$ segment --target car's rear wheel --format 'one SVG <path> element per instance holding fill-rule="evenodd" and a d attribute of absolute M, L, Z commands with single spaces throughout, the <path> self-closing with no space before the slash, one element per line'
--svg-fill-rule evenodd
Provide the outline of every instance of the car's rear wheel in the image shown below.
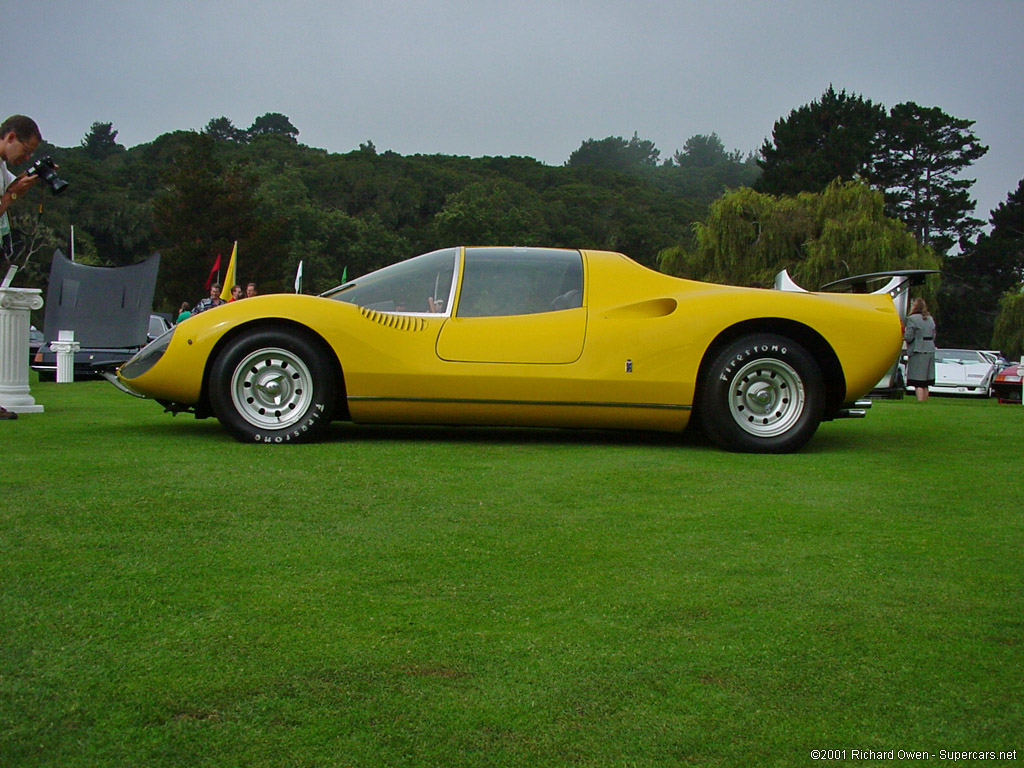
<path fill-rule="evenodd" d="M 773 334 L 753 334 L 736 340 L 718 353 L 705 371 L 697 414 L 705 431 L 714 442 L 728 450 L 761 453 L 782 453 L 796 451 L 809 440 L 822 420 L 825 406 L 825 391 L 820 368 L 807 350 L 791 339 Z"/>
<path fill-rule="evenodd" d="M 210 371 L 209 392 L 212 410 L 224 427 L 239 441 L 269 443 L 305 442 L 317 438 L 330 422 L 336 395 L 336 379 L 326 356 L 311 340 L 297 334 L 274 329 L 265 329 L 242 334 L 233 340 L 218 354 Z"/>
<path fill-rule="evenodd" d="M 904 399 L 906 391 L 906 385 L 903 372 L 897 367 L 895 375 L 895 383 L 892 389 L 893 393 L 891 399 L 901 400 Z"/>

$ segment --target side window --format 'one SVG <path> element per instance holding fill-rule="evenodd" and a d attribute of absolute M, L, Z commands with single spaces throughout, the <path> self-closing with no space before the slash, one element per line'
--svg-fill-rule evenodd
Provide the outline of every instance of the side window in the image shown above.
<path fill-rule="evenodd" d="M 576 251 L 544 249 L 467 248 L 458 311 L 459 317 L 481 317 L 532 314 L 582 307 L 583 285 L 582 255 Z"/>

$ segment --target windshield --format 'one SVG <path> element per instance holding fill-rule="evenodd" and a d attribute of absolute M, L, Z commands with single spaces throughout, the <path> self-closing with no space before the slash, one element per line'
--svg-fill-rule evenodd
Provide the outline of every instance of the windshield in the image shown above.
<path fill-rule="evenodd" d="M 969 350 L 936 350 L 936 361 L 942 363 L 988 363 L 977 351 Z"/>
<path fill-rule="evenodd" d="M 432 252 L 401 262 L 371 273 L 346 284 L 330 294 L 328 298 L 383 312 L 419 313 L 424 314 L 445 314 L 449 311 L 458 248 L 450 248 Z"/>

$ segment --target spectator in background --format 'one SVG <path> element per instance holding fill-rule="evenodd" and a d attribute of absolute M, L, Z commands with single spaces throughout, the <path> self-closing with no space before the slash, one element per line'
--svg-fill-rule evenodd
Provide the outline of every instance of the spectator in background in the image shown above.
<path fill-rule="evenodd" d="M 257 295 L 257 285 L 253 282 L 249 282 L 246 287 L 245 292 L 245 298 L 253 297 Z"/>
<path fill-rule="evenodd" d="M 222 283 L 215 282 L 211 285 L 209 297 L 205 298 L 198 302 L 192 310 L 191 314 L 195 315 L 212 308 L 227 303 L 219 297 L 222 290 Z"/>
<path fill-rule="evenodd" d="M 907 343 L 908 362 L 907 367 L 907 383 L 915 388 L 915 394 L 918 401 L 923 402 L 927 400 L 929 395 L 928 387 L 935 384 L 935 348 L 936 324 L 929 312 L 924 299 L 919 297 L 914 300 L 906 324 L 904 339 Z"/>

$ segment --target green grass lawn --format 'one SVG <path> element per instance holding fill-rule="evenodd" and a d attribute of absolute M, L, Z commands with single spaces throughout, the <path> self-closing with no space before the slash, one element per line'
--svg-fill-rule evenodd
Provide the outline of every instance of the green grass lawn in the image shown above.
<path fill-rule="evenodd" d="M 812 749 L 845 749 L 852 764 L 851 750 L 980 750 L 1024 750 L 1024 408 L 964 399 L 876 403 L 866 420 L 826 423 L 803 452 L 782 457 L 723 453 L 698 438 L 590 432 L 333 426 L 326 442 L 309 446 L 254 446 L 235 443 L 214 421 L 170 416 L 99 381 L 71 385 L 34 384 L 33 394 L 47 412 L 0 424 L 0 766 L 446 766 L 806 766 Z"/>

